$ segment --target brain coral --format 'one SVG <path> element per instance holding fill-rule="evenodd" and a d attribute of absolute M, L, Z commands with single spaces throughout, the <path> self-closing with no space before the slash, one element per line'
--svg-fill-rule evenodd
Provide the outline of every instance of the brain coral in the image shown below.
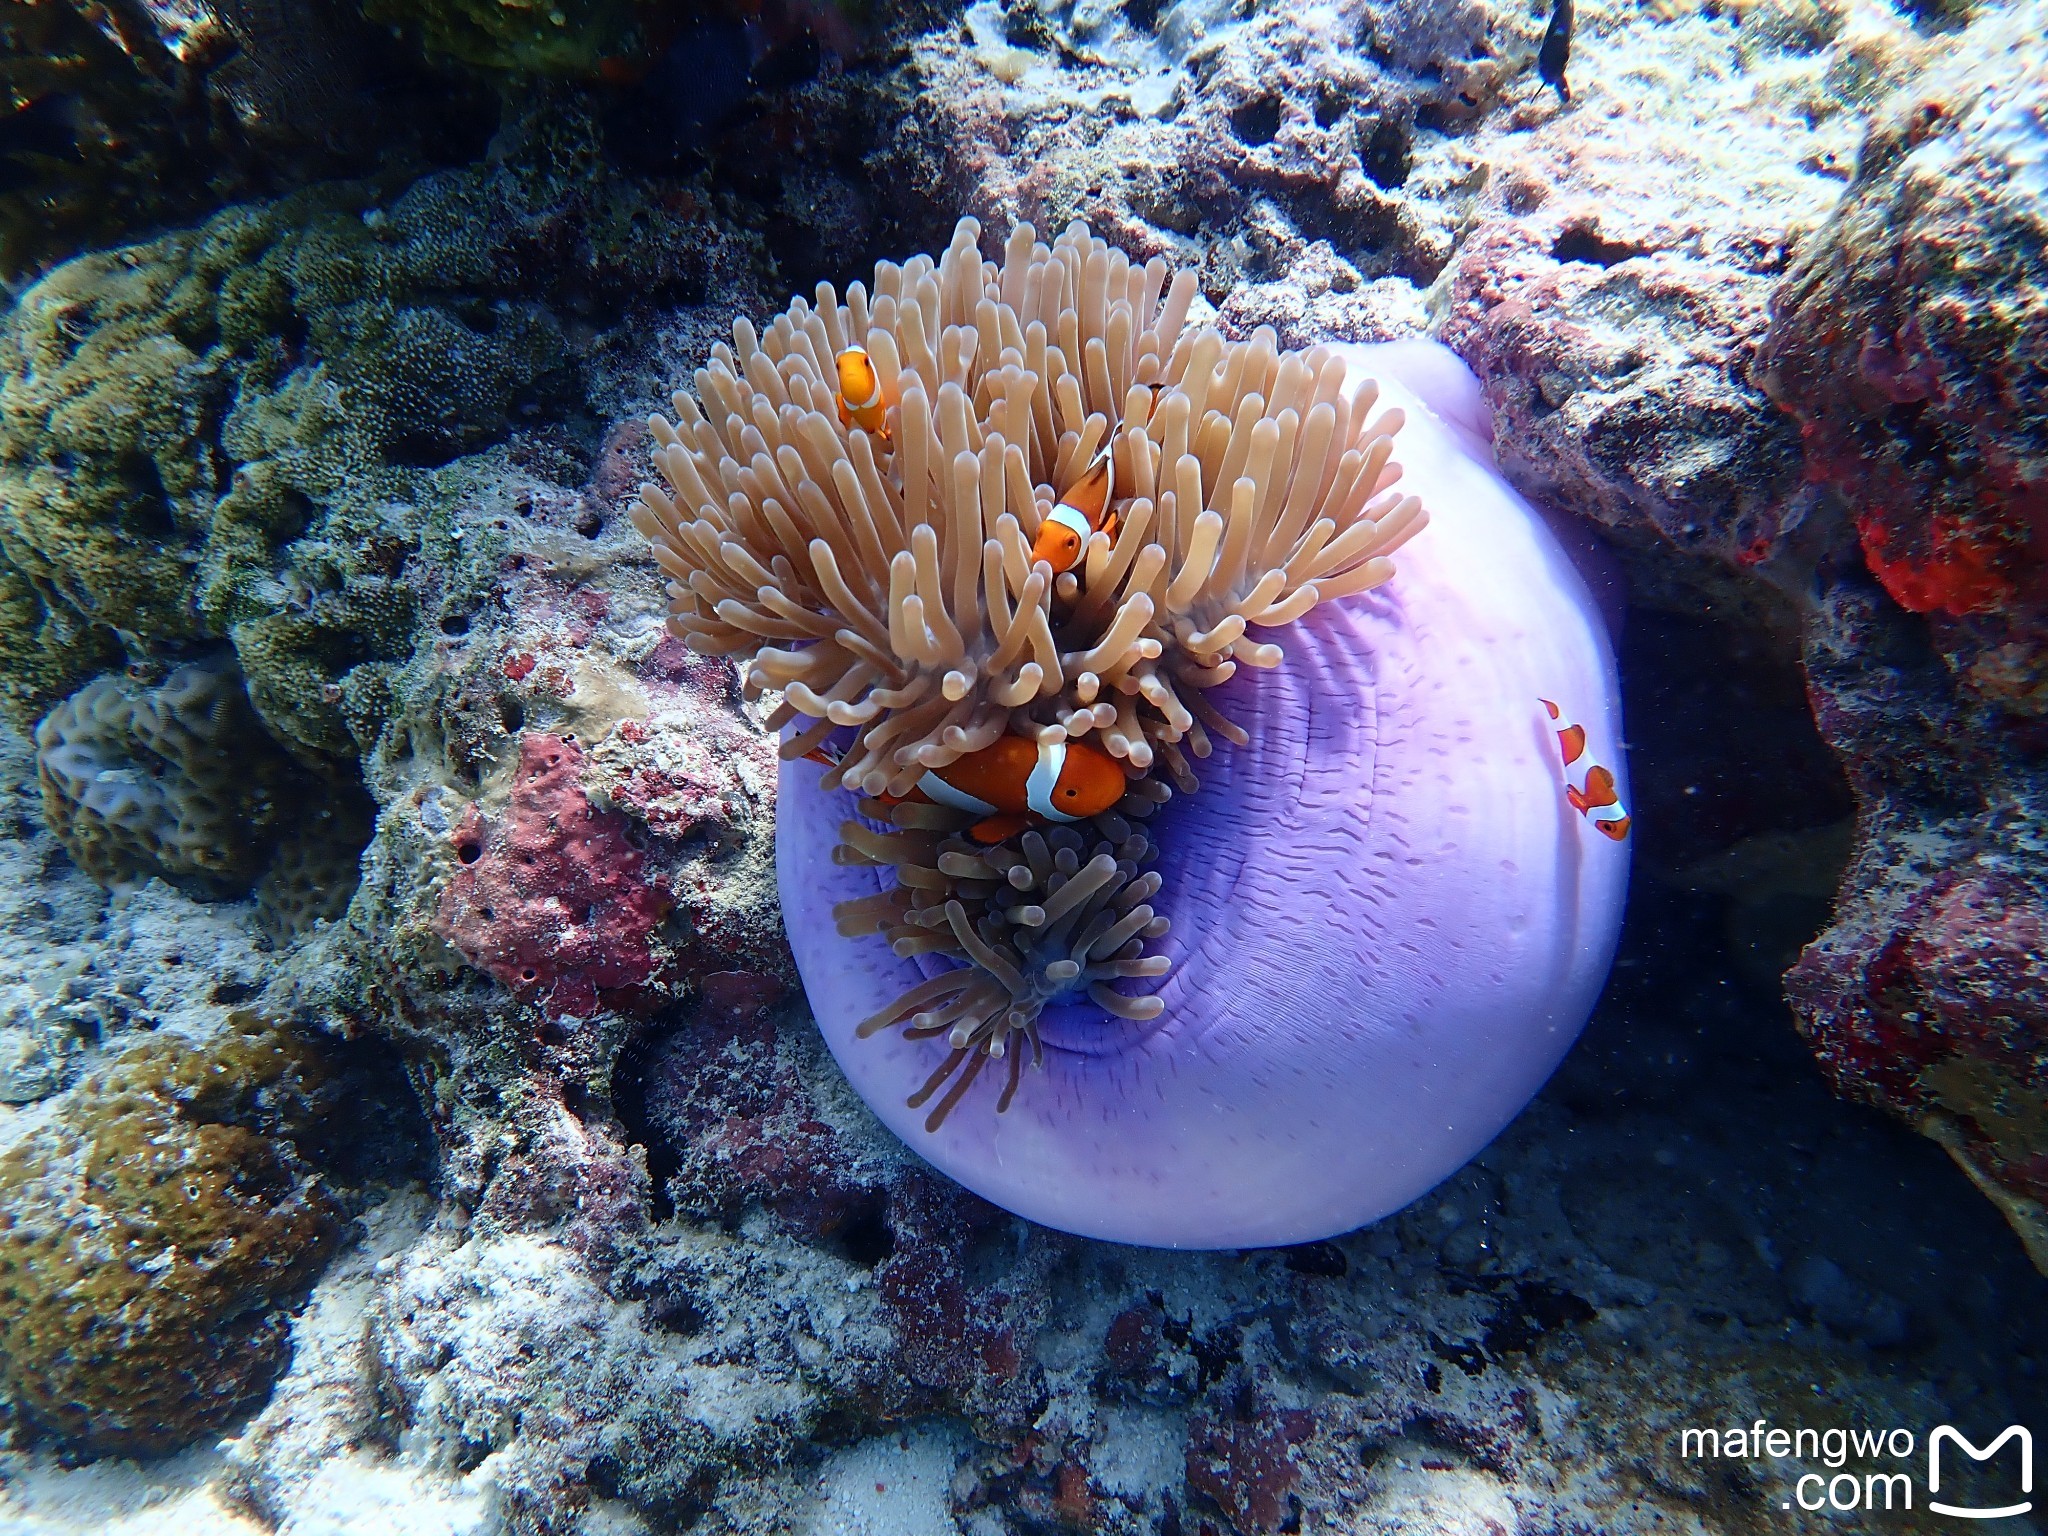
<path fill-rule="evenodd" d="M 1075 226 L 1049 248 L 1018 229 L 999 264 L 982 261 L 968 220 L 941 261 L 878 267 L 875 286 L 798 302 L 760 338 L 743 322 L 656 433 L 669 489 L 646 488 L 639 520 L 671 575 L 673 627 L 698 649 L 746 655 L 750 690 L 780 689 L 784 766 L 778 845 L 786 925 L 822 1029 L 856 1087 L 899 1134 L 967 1185 L 1034 1219 L 1095 1235 L 1189 1247 L 1296 1241 L 1351 1227 L 1408 1201 L 1481 1147 L 1546 1077 L 1590 1009 L 1615 939 L 1627 857 L 1571 810 L 1545 699 L 1562 698 L 1609 762 L 1618 742 L 1612 662 L 1587 592 L 1541 522 L 1495 475 L 1470 420 L 1469 377 L 1438 352 L 1393 357 L 1463 424 L 1446 427 L 1404 390 L 1389 411 L 1341 348 L 1280 355 L 1267 332 L 1240 343 L 1181 329 L 1192 286 L 1129 263 Z M 1041 530 L 1085 515 L 1092 530 L 1071 568 L 1056 575 Z M 1114 775 L 1095 803 L 1059 812 L 1076 758 Z M 1450 525 L 1410 546 L 1398 581 L 1388 555 L 1423 529 L 1418 483 Z M 976 1111 L 956 1113 L 991 1060 L 1005 1065 Z"/>
<path fill-rule="evenodd" d="M 0 1155 L 0 1380 L 37 1425 L 82 1449 L 100 1453 L 161 1455 L 226 1422 L 265 1393 L 287 1356 L 288 1310 L 304 1296 L 340 1234 L 342 1213 L 290 1142 L 330 1106 L 334 1085 L 322 1050 L 243 1015 L 225 1040 L 201 1051 L 163 1037 L 135 1047 L 81 1082 L 57 1105 L 62 1114 Z"/>
<path fill-rule="evenodd" d="M 58 706 L 36 728 L 37 763 L 46 820 L 81 869 L 105 886 L 117 887 L 158 875 L 205 896 L 231 896 L 246 892 L 268 853 L 283 811 L 278 794 L 287 782 L 287 766 L 256 724 L 235 671 L 215 665 L 187 664 L 150 690 L 116 678 L 100 678 Z"/>

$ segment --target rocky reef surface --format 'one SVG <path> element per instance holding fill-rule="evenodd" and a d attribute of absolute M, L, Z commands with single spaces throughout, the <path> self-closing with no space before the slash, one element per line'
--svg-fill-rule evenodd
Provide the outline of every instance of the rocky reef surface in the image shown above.
<path fill-rule="evenodd" d="M 440 169 L 310 185 L 50 269 L 0 324 L 0 684 L 16 722 L 0 743 L 9 835 L 0 841 L 0 1528 L 65 1531 L 1102 1533 L 1823 1531 L 1840 1521 L 1786 1505 L 1802 1463 L 1684 1455 L 1683 1429 L 2040 1424 L 2048 1330 L 2043 1185 L 2038 502 L 2042 481 L 2043 10 L 1822 0 L 1579 6 L 1566 101 L 1534 69 L 1544 16 L 1494 4 L 997 4 L 906 15 L 855 44 L 818 19 L 837 66 L 785 82 L 779 41 L 755 34 L 736 128 L 668 115 L 662 152 L 638 83 L 601 83 L 648 7 L 564 6 L 559 21 L 455 2 L 419 8 L 408 43 L 516 96 L 488 157 Z M 1594 538 L 1615 568 L 1638 820 L 1637 885 L 1610 994 L 1560 1077 L 1485 1155 L 1416 1206 L 1364 1232 L 1292 1250 L 1188 1255 L 1115 1248 L 1029 1227 L 934 1176 L 854 1100 L 814 1036 L 780 934 L 772 872 L 774 755 L 730 671 L 664 634 L 659 571 L 620 511 L 647 470 L 645 418 L 741 312 L 931 241 L 961 211 L 1052 227 L 1080 215 L 1131 252 L 1195 264 L 1219 323 L 1302 341 L 1438 333 L 1480 374 L 1507 474 Z M 181 1338 L 203 1341 L 211 1368 L 159 1368 Z"/>

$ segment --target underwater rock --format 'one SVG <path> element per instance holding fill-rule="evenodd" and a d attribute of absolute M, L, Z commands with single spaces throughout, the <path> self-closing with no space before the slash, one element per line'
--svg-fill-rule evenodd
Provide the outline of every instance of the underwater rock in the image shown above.
<path fill-rule="evenodd" d="M 1939 1141 L 2006 1214 L 2039 1263 L 2048 1268 L 2048 1134 L 2037 1108 L 2048 1096 L 2039 1056 L 2048 1027 L 2035 933 L 2048 913 L 2048 874 L 2033 829 L 2048 802 L 2040 755 L 2042 628 L 2048 597 L 2038 513 L 2048 502 L 2048 444 L 2036 398 L 2048 372 L 2048 309 L 2039 300 L 2048 205 L 2040 118 L 2048 87 L 2036 54 L 2041 8 L 1989 13 L 1955 36 L 1942 61 L 1880 104 L 1840 207 L 1800 251 L 1775 298 L 1766 358 L 1773 397 L 1802 426 L 1808 477 L 1824 486 L 1845 547 L 1820 569 L 1806 639 L 1816 720 L 1842 760 L 1859 799 L 1857 845 L 1831 924 L 1787 976 L 1788 996 L 1821 1061 L 1842 1093 L 1889 1108 Z"/>
<path fill-rule="evenodd" d="M 496 105 L 364 22 L 358 0 L 119 0 L 112 4 L 12 4 L 0 16 L 0 66 L 8 91 L 0 116 L 0 272 L 13 292 L 82 248 L 115 245 L 206 216 L 224 205 L 338 176 L 416 172 L 420 166 L 468 157 L 480 146 Z"/>
<path fill-rule="evenodd" d="M 678 23 L 669 13 L 684 7 L 658 5 L 649 0 L 568 0 L 548 6 L 485 0 L 364 0 L 363 13 L 373 22 L 406 30 L 429 57 L 451 60 L 483 70 L 512 75 L 627 76 L 656 51 L 659 38 Z"/>
<path fill-rule="evenodd" d="M 1520 491 L 1600 525 L 1625 561 L 1637 601 L 1682 611 L 1741 612 L 1784 633 L 1796 630 L 1794 587 L 1814 557 L 1797 430 L 1767 398 L 1761 356 L 1770 323 L 1770 303 L 1799 234 L 1827 216 L 1854 152 L 1860 118 L 1845 106 L 1830 67 L 1852 53 L 1880 79 L 1904 77 L 1916 55 L 1911 31 L 1883 17 L 1843 31 L 1840 16 L 1803 44 L 1743 25 L 1740 44 L 1776 73 L 1769 106 L 1754 97 L 1751 74 L 1709 66 L 1723 45 L 1707 13 L 1673 6 L 1669 25 L 1583 35 L 1573 58 L 1573 107 L 1512 114 L 1529 132 L 1505 140 L 1449 272 L 1440 335 L 1481 377 L 1503 472 Z M 1650 88 L 1642 72 L 1670 69 L 1687 77 L 1683 88 Z"/>
<path fill-rule="evenodd" d="M 791 1047 L 785 1031 L 810 1027 L 782 1011 L 744 1005 L 702 1007 L 691 1022 L 655 1044 L 643 1072 L 644 1111 L 667 1173 L 661 1189 L 679 1216 L 736 1231 L 762 1214 L 824 1264 L 872 1276 L 872 1293 L 859 1299 L 864 1347 L 839 1365 L 837 1391 L 860 1402 L 864 1413 L 893 1417 L 934 1410 L 968 1413 L 995 1438 L 1021 1433 L 1044 1406 L 1043 1381 L 1028 1361 L 1025 1340 L 1044 1318 L 1043 1276 L 1029 1263 L 995 1284 L 970 1261 L 976 1244 L 1000 1239 L 1011 1229 L 1007 1216 L 878 1142 L 871 1129 L 842 1111 L 845 1095 L 820 1094 L 814 1073 L 822 1052 Z M 668 1282 L 650 1299 L 657 1312 L 684 1304 Z"/>
<path fill-rule="evenodd" d="M 1766 360 L 1773 395 L 1802 425 L 1808 474 L 1833 486 L 1850 508 L 1866 560 L 1893 599 L 1910 611 L 1970 620 L 1946 641 L 1970 687 L 1995 706 L 2021 716 L 2048 715 L 2048 657 L 2037 635 L 2048 606 L 2048 420 L 2039 406 L 2048 381 L 2048 161 L 2048 67 L 2039 56 L 2038 11 L 1973 27 L 1949 58 L 1887 103 L 1863 143 L 1854 179 L 1826 225 L 1804 244 L 1775 296 Z"/>
<path fill-rule="evenodd" d="M 59 5 L 11 5 L 0 19 L 0 64 L 7 82 L 7 102 L 0 124 L 0 270 L 9 280 L 91 243 L 111 240 L 151 221 L 190 216 L 209 201 L 208 173 L 233 174 L 208 142 L 203 45 L 189 59 L 160 39 L 141 5 L 96 13 L 86 7 Z"/>
<path fill-rule="evenodd" d="M 1484 167 L 1456 135 L 1498 101 L 1541 34 L 1524 11 L 1504 6 L 1383 4 L 1362 14 L 1326 8 L 1247 10 L 1209 3 L 1039 10 L 1031 19 L 987 0 L 967 8 L 962 27 L 931 31 L 918 43 L 917 63 L 929 86 L 916 106 L 944 154 L 945 188 L 994 228 L 1025 221 L 1053 230 L 1081 217 L 1140 260 L 1158 253 L 1201 267 L 1202 289 L 1233 336 L 1270 323 L 1290 348 L 1332 339 L 1378 341 L 1422 329 L 1418 292 L 1448 260 Z"/>
<path fill-rule="evenodd" d="M 340 1235 L 343 1211 L 293 1144 L 333 1109 L 337 1083 L 320 1047 L 246 1015 L 224 1038 L 199 1050 L 165 1038 L 133 1047 L 74 1087 L 61 1117 L 0 1153 L 0 1378 L 37 1427 L 90 1454 L 153 1455 L 176 1449 L 258 1403 L 288 1358 L 288 1312 L 302 1300 Z"/>
<path fill-rule="evenodd" d="M 1944 1147 L 2004 1212 L 2043 1270 L 2048 1270 L 2048 1075 L 2042 1066 L 2041 1041 L 2048 1036 L 2048 872 L 1997 847 L 1981 824 L 1879 822 L 1865 834 L 1832 927 L 1807 949 L 1785 979 L 1791 1002 L 1825 1069 L 1842 1092 L 1900 1113 Z"/>

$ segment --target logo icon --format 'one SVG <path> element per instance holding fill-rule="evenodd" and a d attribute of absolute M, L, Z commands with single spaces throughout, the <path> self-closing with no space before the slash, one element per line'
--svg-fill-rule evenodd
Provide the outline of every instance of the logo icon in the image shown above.
<path fill-rule="evenodd" d="M 1998 1453 L 2008 1442 L 2016 1439 L 2019 1443 L 2020 1467 L 2020 1493 L 2031 1495 L 2033 1479 L 2033 1444 L 2030 1430 L 2021 1425 L 2011 1425 L 1985 1448 L 1980 1449 L 1952 1426 L 1944 1424 L 1937 1427 L 1928 1438 L 1929 1475 L 1928 1488 L 1930 1494 L 1939 1492 L 1941 1484 L 1941 1451 L 1944 1441 L 1952 1441 L 1959 1450 L 1975 1461 L 1987 1461 Z M 1995 1508 L 1962 1507 L 1931 1500 L 1928 1507 L 1939 1514 L 1968 1519 L 1995 1519 L 2027 1514 L 2033 1507 L 2029 1500 Z"/>

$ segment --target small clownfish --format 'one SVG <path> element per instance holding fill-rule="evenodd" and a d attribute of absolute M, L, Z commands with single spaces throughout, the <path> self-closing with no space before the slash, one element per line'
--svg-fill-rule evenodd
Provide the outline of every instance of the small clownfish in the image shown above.
<path fill-rule="evenodd" d="M 1038 822 L 1072 823 L 1105 812 L 1120 801 L 1129 787 L 1124 772 L 1106 751 L 1084 740 L 1035 741 L 1021 736 L 1009 735 L 940 769 L 925 771 L 912 793 L 933 802 L 983 817 L 968 830 L 976 841 L 992 846 Z M 822 749 L 805 755 L 830 767 L 837 764 Z"/>
<path fill-rule="evenodd" d="M 1619 802 L 1614 773 L 1586 755 L 1587 736 L 1583 727 L 1563 716 L 1558 705 L 1546 699 L 1540 701 L 1555 724 L 1566 778 L 1566 800 L 1608 839 L 1619 842 L 1627 837 L 1632 819 Z M 1583 763 L 1582 775 L 1574 772 Z"/>
<path fill-rule="evenodd" d="M 885 424 L 888 406 L 879 375 L 867 350 L 855 344 L 843 350 L 836 357 L 838 413 L 842 424 L 850 428 L 856 426 L 887 441 L 890 435 Z"/>
<path fill-rule="evenodd" d="M 1041 525 L 1032 548 L 1032 561 L 1047 561 L 1056 576 L 1071 569 L 1078 561 L 1090 535 L 1099 530 L 1114 538 L 1118 519 L 1110 509 L 1114 494 L 1114 471 L 1112 445 L 1105 445 L 1074 485 L 1060 499 Z"/>

